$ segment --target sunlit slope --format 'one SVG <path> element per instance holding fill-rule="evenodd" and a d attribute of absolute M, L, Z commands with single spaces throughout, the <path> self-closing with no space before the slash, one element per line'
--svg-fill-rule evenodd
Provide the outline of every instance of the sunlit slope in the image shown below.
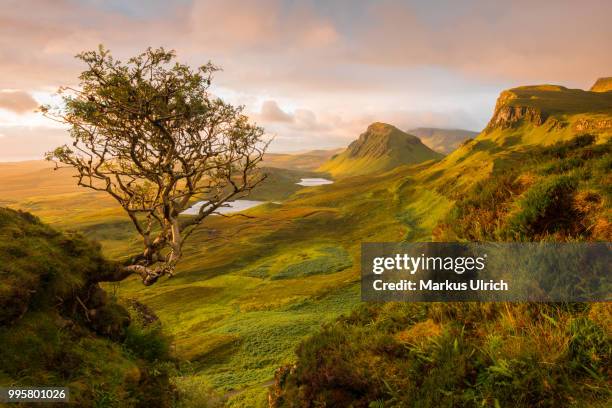
<path fill-rule="evenodd" d="M 597 92 L 608 92 L 612 91 L 612 77 L 605 77 L 603 78 L 599 78 L 595 83 L 590 89 L 590 91 Z"/>
<path fill-rule="evenodd" d="M 401 241 L 407 239 L 429 240 L 435 220 L 447 213 L 450 204 L 443 196 L 414 186 L 412 180 L 414 169 L 404 166 L 381 176 L 360 176 L 340 181 L 336 184 L 304 189 L 282 204 L 269 204 L 246 212 L 252 218 L 236 217 L 231 218 L 211 217 L 195 234 L 185 253 L 185 258 L 174 278 L 160 282 L 152 288 L 144 288 L 136 281 L 122 283 L 117 292 L 120 297 L 135 297 L 151 307 L 159 314 L 167 330 L 174 335 L 177 355 L 191 361 L 196 373 L 222 392 L 260 384 L 270 379 L 278 365 L 292 361 L 294 348 L 301 339 L 313 333 L 321 324 L 351 310 L 359 301 L 360 244 L 364 241 Z"/>
<path fill-rule="evenodd" d="M 426 146 L 416 137 L 403 132 L 392 125 L 377 122 L 370 125 L 365 132 L 360 135 L 358 139 L 351 143 L 346 150 L 335 156 L 318 169 L 327 172 L 337 177 L 343 177 L 359 175 L 380 173 L 401 165 L 414 164 L 442 157 L 442 155 L 435 152 Z"/>
<path fill-rule="evenodd" d="M 462 191 L 468 186 L 490 175 L 494 170 L 501 171 L 516 164 L 514 160 L 520 160 L 520 154 L 528 151 L 536 146 L 549 146 L 559 142 L 566 141 L 583 134 L 590 134 L 596 137 L 596 143 L 602 143 L 612 136 L 612 92 L 594 92 L 567 88 L 555 85 L 541 85 L 519 87 L 502 92 L 497 101 L 492 117 L 487 126 L 476 138 L 465 142 L 456 150 L 439 162 L 434 164 L 418 175 L 419 182 L 446 192 L 451 196 Z"/>
<path fill-rule="evenodd" d="M 269 167 L 281 168 L 293 170 L 315 170 L 318 168 L 334 155 L 339 153 L 344 149 L 331 149 L 329 150 L 314 150 L 301 153 L 267 153 L 264 158 L 263 163 L 264 166 Z"/>
<path fill-rule="evenodd" d="M 321 406 L 610 406 L 610 308 L 606 303 L 541 304 L 531 303 L 515 304 L 495 303 L 415 304 L 391 302 L 383 304 L 362 304 L 350 315 L 324 327 L 320 333 L 305 340 L 297 350 L 296 362 L 277 371 L 275 385 L 271 392 L 273 405 L 279 407 L 303 406 L 314 402 Z M 395 170 L 406 174 L 403 194 L 414 207 L 432 209 L 421 213 L 412 213 L 423 233 L 431 232 L 437 241 L 556 241 L 610 241 L 612 234 L 610 176 L 612 168 L 611 105 L 607 95 L 552 86 L 518 88 L 502 93 L 491 122 L 485 131 L 440 162 Z"/>
<path fill-rule="evenodd" d="M 175 278 L 163 281 L 153 287 L 145 288 L 136 280 L 107 287 L 122 298 L 136 298 L 148 305 L 160 316 L 167 331 L 175 335 L 175 346 L 178 356 L 191 362 L 195 375 L 183 381 L 199 378 L 211 384 L 221 393 L 252 387 L 260 392 L 265 391 L 259 384 L 271 379 L 277 366 L 292 360 L 294 348 L 301 339 L 317 330 L 320 324 L 350 310 L 358 303 L 359 245 L 363 240 L 392 241 L 407 239 L 431 239 L 430 231 L 435 222 L 449 207 L 448 201 L 438 194 L 415 185 L 412 178 L 422 169 L 403 166 L 377 176 L 358 176 L 326 186 L 303 188 L 282 204 L 268 204 L 250 211 L 250 217 L 211 217 L 195 235 L 185 251 L 185 258 Z M 52 219 L 63 229 L 76 229 L 101 242 L 106 255 L 115 259 L 134 253 L 139 247 L 139 242 L 126 219 L 114 203 L 88 198 L 87 190 L 75 188 L 78 193 L 66 193 L 62 188 L 33 200 L 37 188 L 32 187 L 14 200 L 12 205 L 39 208 L 44 217 Z M 70 177 L 66 174 L 49 170 L 50 177 Z M 61 181 L 42 180 L 50 185 Z"/>

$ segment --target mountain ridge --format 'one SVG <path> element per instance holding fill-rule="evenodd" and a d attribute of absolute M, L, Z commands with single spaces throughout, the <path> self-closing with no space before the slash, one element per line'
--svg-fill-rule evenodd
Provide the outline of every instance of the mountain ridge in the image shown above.
<path fill-rule="evenodd" d="M 557 85 L 540 85 L 522 86 L 503 91 L 497 99 L 493 114 L 484 131 L 489 132 L 498 128 L 504 129 L 517 127 L 526 122 L 538 127 L 548 123 L 548 127 L 561 129 L 574 124 L 576 131 L 582 131 L 588 128 L 601 129 L 612 128 L 612 122 L 597 123 L 590 125 L 586 123 L 573 123 L 572 119 L 582 114 L 602 114 L 608 116 L 612 114 L 612 93 L 605 92 L 587 91 L 579 89 L 572 89 Z"/>
<path fill-rule="evenodd" d="M 336 176 L 344 177 L 386 171 L 400 165 L 415 164 L 434 159 L 440 159 L 442 155 L 430 149 L 417 137 L 402 131 L 396 127 L 382 122 L 374 122 L 354 141 L 342 152 L 331 159 L 318 169 Z"/>
<path fill-rule="evenodd" d="M 473 138 L 478 135 L 479 132 L 462 129 L 454 128 L 418 127 L 407 131 L 407 133 L 417 136 L 423 143 L 431 149 L 439 153 L 445 154 L 449 154 L 457 148 L 464 142 L 469 139 Z"/>
<path fill-rule="evenodd" d="M 594 84 L 590 89 L 591 92 L 607 92 L 612 91 L 612 77 L 601 77 L 603 78 L 598 78 L 596 82 Z"/>

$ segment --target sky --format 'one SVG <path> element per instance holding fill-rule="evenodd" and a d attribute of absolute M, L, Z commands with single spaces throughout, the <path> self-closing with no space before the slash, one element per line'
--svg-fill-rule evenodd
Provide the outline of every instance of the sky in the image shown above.
<path fill-rule="evenodd" d="M 245 112 L 274 138 L 270 151 L 297 151 L 345 146 L 374 121 L 388 122 L 404 130 L 422 126 L 482 130 L 491 115 L 496 98 L 502 90 L 521 85 L 548 83 L 586 89 L 599 77 L 612 75 L 612 25 L 608 21 L 612 11 L 612 1 L 433 0 L 427 1 L 303 0 L 153 0 L 146 1 L 100 0 L 3 0 L 0 4 L 0 161 L 40 159 L 45 152 L 68 141 L 67 130 L 34 112 L 40 103 L 59 103 L 55 93 L 61 85 L 78 86 L 78 74 L 85 68 L 73 55 L 103 44 L 119 59 L 126 59 L 151 46 L 176 50 L 178 60 L 196 67 L 210 61 L 224 69 L 215 75 L 212 92 L 228 102 L 245 106 Z"/>

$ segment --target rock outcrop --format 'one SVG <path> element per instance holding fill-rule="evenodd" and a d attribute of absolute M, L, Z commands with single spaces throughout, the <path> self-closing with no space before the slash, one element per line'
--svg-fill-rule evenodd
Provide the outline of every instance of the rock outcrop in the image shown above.
<path fill-rule="evenodd" d="M 612 91 L 612 77 L 602 77 L 604 78 L 599 78 L 595 83 L 590 89 L 590 91 L 595 92 L 608 92 Z"/>
<path fill-rule="evenodd" d="M 547 115 L 543 113 L 541 109 L 531 106 L 514 105 L 512 102 L 517 98 L 516 94 L 511 90 L 502 92 L 496 103 L 494 113 L 485 130 L 485 131 L 492 130 L 496 128 L 500 128 L 504 129 L 513 127 L 524 122 L 528 122 L 538 126 L 542 125 L 547 120 Z"/>

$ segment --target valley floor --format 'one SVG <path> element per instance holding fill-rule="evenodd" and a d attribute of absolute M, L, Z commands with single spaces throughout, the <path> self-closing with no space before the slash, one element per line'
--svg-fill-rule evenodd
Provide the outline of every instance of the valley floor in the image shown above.
<path fill-rule="evenodd" d="M 251 217 L 210 217 L 192 237 L 176 276 L 147 288 L 135 279 L 107 286 L 107 291 L 120 299 L 135 299 L 147 305 L 160 317 L 165 332 L 173 337 L 175 353 L 182 361 L 183 376 L 177 380 L 179 389 L 191 389 L 195 383 L 213 388 L 213 394 L 230 398 L 229 405 L 241 406 L 246 399 L 265 398 L 268 389 L 263 386 L 271 381 L 277 368 L 294 360 L 296 346 L 304 339 L 320 330 L 321 325 L 351 311 L 359 302 L 359 251 L 362 240 L 395 241 L 406 239 L 427 239 L 435 218 L 443 215 L 448 202 L 433 192 L 421 192 L 428 199 L 419 206 L 409 201 L 415 190 L 410 181 L 411 169 L 403 167 L 383 176 L 355 178 L 324 186 L 303 188 L 286 201 L 261 205 L 245 212 Z M 114 260 L 139 249 L 138 240 L 131 234 L 129 223 L 110 201 L 97 194 L 73 189 L 67 186 L 45 196 L 12 193 L 4 196 L 11 199 L 10 206 L 31 211 L 53 225 L 65 230 L 76 230 L 101 243 L 105 254 Z"/>

